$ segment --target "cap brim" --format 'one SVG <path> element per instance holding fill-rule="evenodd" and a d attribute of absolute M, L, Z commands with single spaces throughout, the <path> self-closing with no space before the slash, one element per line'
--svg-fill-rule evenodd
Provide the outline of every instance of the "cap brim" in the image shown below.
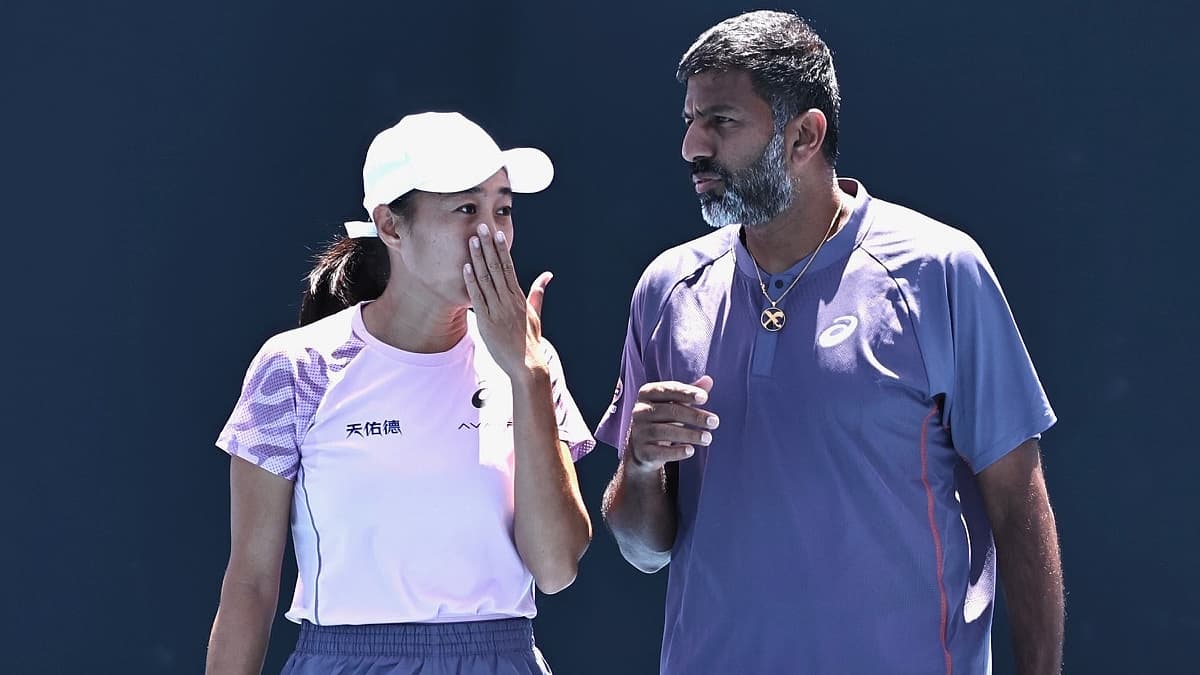
<path fill-rule="evenodd" d="M 516 193 L 533 193 L 542 191 L 552 183 L 554 170 L 552 162 L 546 154 L 535 148 L 514 148 L 489 157 L 475 157 L 453 164 L 447 164 L 437 168 L 442 170 L 431 172 L 415 183 L 396 184 L 388 180 L 381 180 L 372 192 L 380 203 L 389 203 L 398 196 L 414 189 L 437 193 L 455 193 L 471 189 L 479 185 L 501 169 L 505 169 L 512 191 Z M 397 173 L 397 179 L 404 178 Z"/>
<path fill-rule="evenodd" d="M 554 174 L 553 164 L 547 155 L 540 150 L 533 148 L 513 148 L 502 152 L 503 162 L 507 172 L 511 188 L 515 193 L 535 193 L 544 190 L 551 184 Z"/>

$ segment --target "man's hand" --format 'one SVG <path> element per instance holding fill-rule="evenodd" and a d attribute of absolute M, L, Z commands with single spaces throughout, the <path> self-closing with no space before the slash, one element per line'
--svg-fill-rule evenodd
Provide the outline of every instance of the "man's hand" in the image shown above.
<path fill-rule="evenodd" d="M 696 445 L 708 446 L 713 438 L 707 429 L 716 429 L 719 424 L 718 416 L 697 407 L 706 403 L 713 384 L 713 379 L 705 374 L 691 385 L 673 381 L 647 383 L 639 389 L 637 401 L 632 410 L 630 433 L 626 451 L 631 470 L 657 472 L 668 462 L 683 460 L 693 455 Z"/>

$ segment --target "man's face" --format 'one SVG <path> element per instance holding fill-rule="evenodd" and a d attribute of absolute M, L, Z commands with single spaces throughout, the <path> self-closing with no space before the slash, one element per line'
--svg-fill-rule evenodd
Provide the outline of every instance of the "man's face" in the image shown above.
<path fill-rule="evenodd" d="M 792 202 L 792 180 L 787 168 L 783 135 L 776 132 L 770 105 L 755 92 L 749 74 L 743 71 L 704 72 L 688 78 L 683 114 L 687 126 L 682 147 L 683 158 L 692 164 L 692 176 L 706 222 L 715 227 L 736 223 L 751 227 L 762 225 L 789 207 Z"/>

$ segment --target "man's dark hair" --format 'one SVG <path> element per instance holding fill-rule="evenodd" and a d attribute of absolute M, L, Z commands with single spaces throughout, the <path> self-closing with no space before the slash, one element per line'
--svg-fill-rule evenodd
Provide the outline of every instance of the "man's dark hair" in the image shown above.
<path fill-rule="evenodd" d="M 676 77 L 683 84 L 692 76 L 705 71 L 746 71 L 750 76 L 756 93 L 771 105 L 777 131 L 804 111 L 814 108 L 821 110 L 829 122 L 821 151 L 831 166 L 837 161 L 840 96 L 830 50 L 817 33 L 797 14 L 772 11 L 755 11 L 727 19 L 704 32 L 684 54 L 677 69 Z"/>
<path fill-rule="evenodd" d="M 302 295 L 299 322 L 303 326 L 328 316 L 363 301 L 376 299 L 383 293 L 390 275 L 390 264 L 386 247 L 378 237 L 351 238 L 343 236 L 334 241 L 316 256 L 314 266 L 308 275 Z M 397 217 L 406 218 L 411 212 L 413 192 L 408 192 L 387 205 Z"/>

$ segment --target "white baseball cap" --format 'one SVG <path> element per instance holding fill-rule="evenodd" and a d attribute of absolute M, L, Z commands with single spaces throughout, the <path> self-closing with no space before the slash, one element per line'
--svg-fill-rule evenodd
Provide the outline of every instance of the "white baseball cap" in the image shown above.
<path fill-rule="evenodd" d="M 364 206 L 369 215 L 377 205 L 386 204 L 413 190 L 443 193 L 460 192 L 477 186 L 502 168 L 506 168 L 512 191 L 518 193 L 536 193 L 548 187 L 553 178 L 553 165 L 546 154 L 535 148 L 515 148 L 502 151 L 491 137 L 479 126 L 458 113 L 429 112 L 406 116 L 395 125 L 379 133 L 369 146 L 363 168 Z"/>

